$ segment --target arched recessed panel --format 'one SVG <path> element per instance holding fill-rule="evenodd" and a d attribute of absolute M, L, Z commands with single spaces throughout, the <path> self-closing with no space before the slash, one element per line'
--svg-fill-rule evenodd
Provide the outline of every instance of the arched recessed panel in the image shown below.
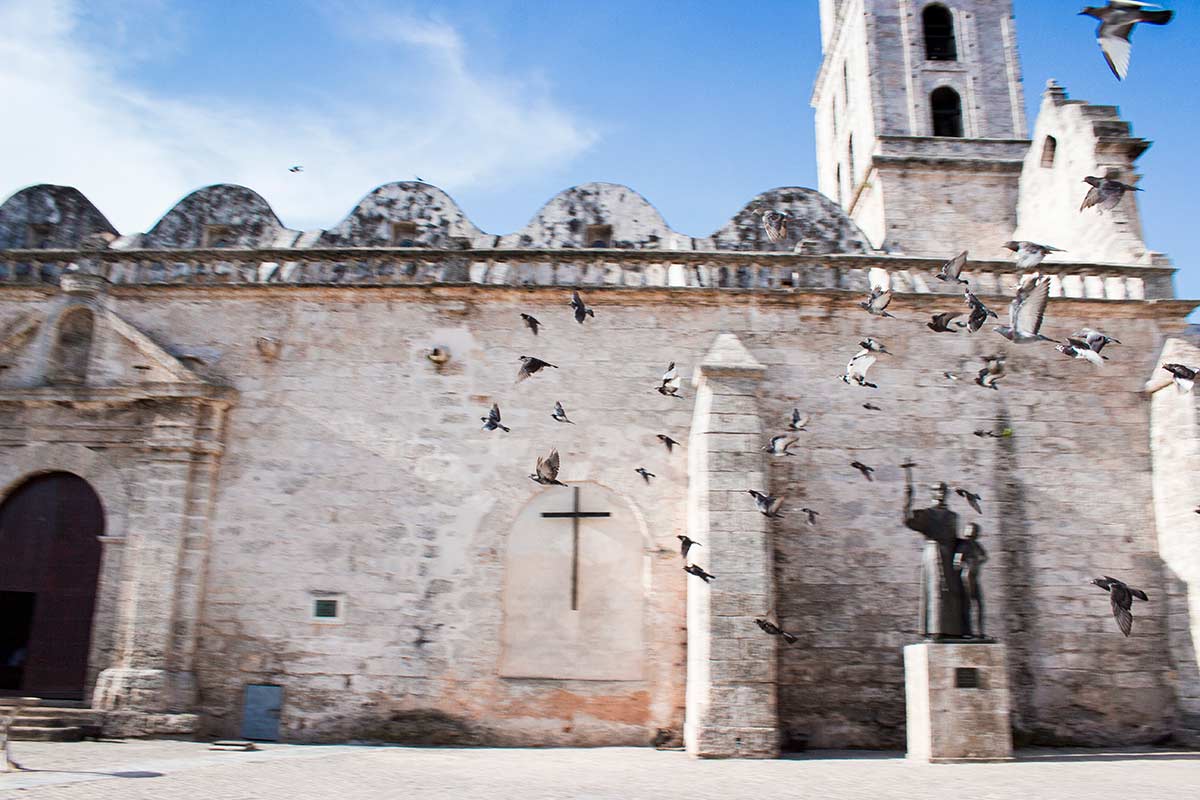
<path fill-rule="evenodd" d="M 83 698 L 101 555 L 100 537 L 104 532 L 104 512 L 98 495 L 84 479 L 70 473 L 55 472 L 34 476 L 16 488 L 0 505 L 0 639 L 0 694 L 76 699 Z"/>
<path fill-rule="evenodd" d="M 933 135 L 937 137 L 963 137 L 963 130 L 961 101 L 957 92 L 949 87 L 940 87 L 931 93 L 930 101 L 933 127 Z"/>
<path fill-rule="evenodd" d="M 1055 137 L 1047 135 L 1044 141 L 1041 156 L 1040 165 L 1044 168 L 1049 168 L 1053 167 L 1056 156 L 1057 141 Z"/>
<path fill-rule="evenodd" d="M 957 49 L 954 28 L 953 17 L 949 9 L 939 4 L 934 4 L 925 8 L 922 14 L 926 59 L 938 61 L 957 61 Z"/>
<path fill-rule="evenodd" d="M 95 323 L 94 313 L 87 307 L 78 307 L 65 312 L 59 321 L 46 375 L 49 382 L 59 384 L 85 384 L 91 353 Z"/>

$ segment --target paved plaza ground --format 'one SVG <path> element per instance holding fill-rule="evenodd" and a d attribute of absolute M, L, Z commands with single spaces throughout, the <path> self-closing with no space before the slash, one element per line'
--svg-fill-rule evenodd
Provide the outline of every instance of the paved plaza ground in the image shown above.
<path fill-rule="evenodd" d="M 0 798 L 87 800 L 92 798 L 218 800 L 270 800 L 410 798 L 414 800 L 546 800 L 564 798 L 615 800 L 685 798 L 689 800 L 803 798 L 830 800 L 952 797 L 967 800 L 1094 800 L 1098 797 L 1123 797 L 1153 800 L 1200 797 L 1200 753 L 1162 750 L 1110 751 L 1026 750 L 1013 763 L 927 766 L 907 763 L 899 753 L 829 751 L 770 761 L 700 761 L 678 752 L 631 748 L 575 749 L 474 749 L 338 746 L 264 745 L 258 752 L 214 752 L 202 743 L 167 741 L 14 743 L 14 756 L 28 771 L 0 775 Z"/>

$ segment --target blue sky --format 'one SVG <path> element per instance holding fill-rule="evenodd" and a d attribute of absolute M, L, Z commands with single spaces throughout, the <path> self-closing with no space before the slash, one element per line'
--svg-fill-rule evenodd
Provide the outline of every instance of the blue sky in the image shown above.
<path fill-rule="evenodd" d="M 0 0 L 0 93 L 8 113 L 0 132 L 0 197 L 36 181 L 77 185 L 125 232 L 146 229 L 186 191 L 213 182 L 243 183 L 262 193 L 289 227 L 331 227 L 377 184 L 419 176 L 446 189 L 481 228 L 499 234 L 521 227 L 556 191 L 594 179 L 628 184 L 655 204 L 674 228 L 697 236 L 713 232 L 752 196 L 773 186 L 816 184 L 810 91 L 820 57 L 817 1 L 588 0 L 441 0 L 437 3 L 202 0 Z M 1016 17 L 1031 125 L 1046 79 L 1057 78 L 1074 98 L 1115 105 L 1154 146 L 1140 161 L 1145 193 L 1140 197 L 1148 244 L 1175 257 L 1180 295 L 1200 298 L 1200 272 L 1189 264 L 1197 162 L 1189 144 L 1200 124 L 1194 80 L 1200 56 L 1192 44 L 1200 3 L 1170 2 L 1180 13 L 1172 26 L 1138 30 L 1129 80 L 1119 84 L 1107 70 L 1093 39 L 1094 27 L 1075 0 L 1015 0 Z M 299 176 L 285 171 L 293 163 L 306 166 Z"/>

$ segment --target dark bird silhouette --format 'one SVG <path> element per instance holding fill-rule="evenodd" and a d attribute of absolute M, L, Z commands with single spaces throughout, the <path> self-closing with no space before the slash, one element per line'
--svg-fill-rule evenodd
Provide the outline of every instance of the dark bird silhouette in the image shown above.
<path fill-rule="evenodd" d="M 688 564 L 682 569 L 690 574 L 701 578 L 706 583 L 710 582 L 716 577 L 708 573 L 698 566 L 694 564 Z"/>
<path fill-rule="evenodd" d="M 567 485 L 557 480 L 560 463 L 560 458 L 557 450 L 553 448 L 545 459 L 538 457 L 534 473 L 528 476 L 538 484 L 565 486 Z"/>
<path fill-rule="evenodd" d="M 950 381 L 955 382 L 959 380 L 959 376 L 947 371 L 942 373 L 943 377 Z"/>
<path fill-rule="evenodd" d="M 1016 254 L 1015 264 L 1019 269 L 1026 270 L 1032 269 L 1041 263 L 1050 252 L 1065 252 L 1059 248 L 1026 241 L 1008 241 L 1003 246 Z"/>
<path fill-rule="evenodd" d="M 875 287 L 870 290 L 867 300 L 859 303 L 860 307 L 872 315 L 884 317 L 895 317 L 885 310 L 890 303 L 892 298 L 892 290 Z"/>
<path fill-rule="evenodd" d="M 1089 176 L 1082 179 L 1092 187 L 1085 196 L 1080 207 L 1080 211 L 1096 206 L 1100 212 L 1112 210 L 1118 205 L 1127 191 L 1143 191 L 1139 188 L 1113 179 Z"/>
<path fill-rule="evenodd" d="M 654 473 L 648 472 L 644 467 L 640 467 L 634 470 L 643 477 L 644 481 L 649 485 L 651 478 L 657 477 Z"/>
<path fill-rule="evenodd" d="M 810 526 L 815 526 L 816 522 L 816 518 L 820 513 L 810 508 L 804 507 L 799 510 L 807 516 L 807 524 Z"/>
<path fill-rule="evenodd" d="M 969 491 L 963 488 L 956 488 L 955 493 L 966 500 L 972 509 L 978 513 L 982 514 L 982 510 L 980 505 L 981 495 Z"/>
<path fill-rule="evenodd" d="M 1134 27 L 1141 22 L 1162 26 L 1170 23 L 1174 12 L 1133 0 L 1109 0 L 1108 5 L 1103 7 L 1087 7 L 1078 14 L 1097 18 L 1100 22 L 1097 31 L 1097 41 L 1110 69 L 1119 81 L 1124 80 L 1128 72 L 1132 47 L 1131 38 Z"/>
<path fill-rule="evenodd" d="M 483 423 L 482 429 L 489 431 L 499 429 L 507 433 L 511 430 L 501 423 L 501 414 L 498 405 L 494 403 L 489 411 L 488 415 L 480 418 Z"/>
<path fill-rule="evenodd" d="M 793 643 L 797 641 L 797 637 L 778 626 L 764 619 L 756 618 L 755 622 L 761 630 L 770 635 L 775 636 L 780 636 L 789 644 Z"/>
<path fill-rule="evenodd" d="M 754 498 L 757 509 L 767 517 L 777 517 L 781 516 L 780 512 L 784 498 L 776 498 L 759 492 L 755 490 L 747 490 L 750 495 Z"/>
<path fill-rule="evenodd" d="M 761 447 L 762 451 L 767 452 L 773 455 L 779 455 L 790 456 L 795 454 L 790 452 L 790 448 L 798 443 L 798 438 L 784 435 L 776 435 L 765 445 Z"/>
<path fill-rule="evenodd" d="M 1111 343 L 1121 344 L 1120 341 L 1101 332 L 1090 328 L 1084 328 L 1072 334 L 1069 340 L 1072 344 L 1080 343 L 1097 353 L 1101 352 L 1105 346 Z"/>
<path fill-rule="evenodd" d="M 1090 362 L 1097 366 L 1102 366 L 1107 357 L 1099 354 L 1087 346 L 1086 342 L 1073 338 L 1069 338 L 1065 343 L 1055 345 L 1055 349 L 1064 355 L 1076 359 L 1085 360 Z"/>
<path fill-rule="evenodd" d="M 988 317 L 998 318 L 997 313 L 989 309 L 968 289 L 964 289 L 964 297 L 970 308 L 970 312 L 966 326 L 969 332 L 973 333 L 978 331 L 986 321 Z"/>
<path fill-rule="evenodd" d="M 794 408 L 792 414 L 789 426 L 792 430 L 799 431 L 805 431 L 807 426 L 811 420 L 811 415 L 807 414 L 801 415 L 799 408 Z"/>
<path fill-rule="evenodd" d="M 881 411 L 882 408 L 869 402 L 861 404 L 863 408 L 870 411 Z"/>
<path fill-rule="evenodd" d="M 684 399 L 678 396 L 678 392 L 681 387 L 681 380 L 678 376 L 676 370 L 675 362 L 670 362 L 668 369 L 662 376 L 661 383 L 656 389 L 661 395 Z"/>
<path fill-rule="evenodd" d="M 1090 583 L 1104 590 L 1109 592 L 1113 615 L 1122 633 L 1127 637 L 1131 635 L 1133 620 L 1131 608 L 1134 597 L 1148 602 L 1149 598 L 1144 591 L 1129 586 L 1125 583 L 1108 575 L 1102 578 L 1093 579 Z"/>
<path fill-rule="evenodd" d="M 676 538 L 680 540 L 681 544 L 680 549 L 682 557 L 686 560 L 688 553 L 693 546 L 702 546 L 702 544 L 691 539 L 685 535 L 677 535 Z"/>
<path fill-rule="evenodd" d="M 872 473 L 874 472 L 874 468 L 868 466 L 858 461 L 854 461 L 849 465 L 857 470 L 869 481 L 873 481 Z"/>
<path fill-rule="evenodd" d="M 541 325 L 540 321 L 531 315 L 525 313 L 521 313 L 520 316 L 527 327 L 531 330 L 534 335 L 537 336 Z"/>
<path fill-rule="evenodd" d="M 945 281 L 953 281 L 964 284 L 969 282 L 960 276 L 968 260 L 968 251 L 964 251 L 953 258 L 944 263 L 935 277 L 940 280 Z"/>
<path fill-rule="evenodd" d="M 925 325 L 934 332 L 957 332 L 949 326 L 950 322 L 963 315 L 959 312 L 945 312 L 932 315 L 930 321 Z"/>
<path fill-rule="evenodd" d="M 535 357 L 523 356 L 519 356 L 519 359 L 522 363 L 518 373 L 517 382 L 525 380 L 546 367 L 558 369 L 557 366 Z"/>
<path fill-rule="evenodd" d="M 560 401 L 556 401 L 554 410 L 551 415 L 553 419 L 561 423 L 565 423 L 574 424 L 573 421 L 569 420 L 563 407 Z"/>
<path fill-rule="evenodd" d="M 974 435 L 981 438 L 1003 438 L 1012 436 L 1013 432 L 1011 428 L 1006 427 L 999 433 L 987 430 L 978 430 L 974 431 Z"/>
<path fill-rule="evenodd" d="M 573 291 L 570 304 L 574 311 L 574 317 L 577 322 L 582 324 L 588 316 L 595 317 L 594 311 L 586 305 L 577 291 Z"/>
<path fill-rule="evenodd" d="M 859 343 L 859 347 L 871 352 L 891 355 L 884 345 L 873 338 L 867 338 Z"/>
<path fill-rule="evenodd" d="M 303 172 L 303 166 L 299 165 L 293 165 L 287 170 L 291 173 L 298 173 Z"/>
<path fill-rule="evenodd" d="M 978 373 L 974 383 L 982 387 L 998 390 L 997 381 L 1006 375 L 1005 363 L 1007 359 L 1002 355 L 994 355 L 984 358 L 985 366 Z"/>
<path fill-rule="evenodd" d="M 1198 370 L 1176 363 L 1167 363 L 1162 366 L 1163 369 L 1169 372 L 1173 375 L 1174 382 L 1181 393 L 1191 393 Z"/>
<path fill-rule="evenodd" d="M 1049 276 L 1039 276 L 1035 274 L 1022 281 L 1010 306 L 1009 314 L 1010 324 L 1006 326 L 994 326 L 994 330 L 1014 344 L 1024 344 L 1037 341 L 1054 341 L 1039 332 L 1042 325 L 1049 297 L 1050 281 Z"/>
<path fill-rule="evenodd" d="M 662 434 L 657 434 L 656 436 L 667 448 L 669 452 L 673 452 L 673 447 L 680 444 L 679 442 L 671 438 L 670 436 Z"/>

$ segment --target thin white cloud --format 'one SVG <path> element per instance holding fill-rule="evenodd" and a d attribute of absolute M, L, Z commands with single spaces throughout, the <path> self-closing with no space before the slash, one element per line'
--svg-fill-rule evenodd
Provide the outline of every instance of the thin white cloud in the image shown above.
<path fill-rule="evenodd" d="M 60 183 L 78 186 L 124 233 L 146 229 L 179 197 L 197 187 L 219 182 L 241 183 L 263 194 L 287 225 L 303 228 L 332 226 L 368 191 L 382 182 L 422 177 L 451 191 L 497 184 L 516 174 L 530 178 L 562 166 L 591 146 L 596 133 L 555 104 L 534 81 L 481 72 L 466 59 L 467 47 L 455 27 L 432 19 L 379 12 L 358 15 L 356 29 L 334 25 L 335 32 L 364 45 L 399 49 L 414 80 L 401 83 L 364 70 L 360 80 L 326 89 L 288 87 L 287 76 L 278 76 L 279 91 L 250 103 L 207 93 L 202 99 L 169 96 L 138 83 L 139 70 L 151 68 L 138 57 L 89 43 L 80 30 L 80 6 L 71 0 L 0 0 L 0 91 L 6 119 L 0 127 L 0 151 L 5 154 L 0 197 L 32 183 Z M 294 162 L 306 167 L 300 176 L 286 172 Z M 321 99 L 297 104 L 296 95 Z"/>

